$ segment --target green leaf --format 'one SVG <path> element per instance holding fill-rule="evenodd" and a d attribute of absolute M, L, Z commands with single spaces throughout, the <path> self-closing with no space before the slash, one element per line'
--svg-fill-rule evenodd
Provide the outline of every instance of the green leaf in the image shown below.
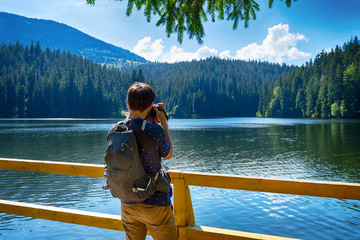
<path fill-rule="evenodd" d="M 269 0 L 269 8 L 272 8 L 273 2 L 273 0 Z"/>
<path fill-rule="evenodd" d="M 132 12 L 134 3 L 134 0 L 129 0 L 127 5 L 126 14 L 128 16 L 130 16 Z"/>
<path fill-rule="evenodd" d="M 156 23 L 156 26 L 165 26 L 165 31 L 168 37 L 176 31 L 178 43 L 182 43 L 185 30 L 191 40 L 194 36 L 200 45 L 203 41 L 203 37 L 206 35 L 202 24 L 210 18 L 213 23 L 217 19 L 222 20 L 233 21 L 233 30 L 237 29 L 240 21 L 244 21 L 244 27 L 248 28 L 250 19 L 255 20 L 256 18 L 256 12 L 259 11 L 259 4 L 253 0 L 128 0 L 126 12 L 127 16 L 131 16 L 134 4 L 139 11 L 143 6 L 144 8 L 143 12 L 148 22 L 150 22 L 152 15 L 160 15 L 159 19 Z M 87 4 L 94 5 L 96 0 L 86 0 Z M 285 0 L 285 4 L 290 7 L 292 0 Z M 273 0 L 269 0 L 269 7 L 271 8 L 273 4 Z"/>

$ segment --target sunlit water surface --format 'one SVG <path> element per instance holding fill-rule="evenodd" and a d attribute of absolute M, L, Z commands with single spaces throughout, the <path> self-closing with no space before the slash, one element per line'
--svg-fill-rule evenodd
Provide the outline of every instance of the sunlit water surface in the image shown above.
<path fill-rule="evenodd" d="M 170 120 L 169 124 L 174 145 L 174 157 L 165 164 L 173 170 L 180 170 L 267 177 L 352 182 L 360 183 L 360 121 L 350 120 L 308 120 L 286 119 L 228 118 L 225 119 Z M 304 239 L 360 239 L 360 202 L 356 201 L 232 190 L 197 187 L 191 187 L 191 195 L 197 225 L 209 226 L 265 234 Z M 108 128 L 117 120 L 34 120 L 23 120 L 1 119 L 0 124 L 0 157 L 102 164 Z M 119 200 L 112 198 L 110 192 L 102 190 L 104 179 L 1 170 L 0 199 L 10 200 L 105 213 L 120 214 Z M 123 232 L 49 221 L 0 213 L 0 239 L 116 239 L 126 239 Z"/>

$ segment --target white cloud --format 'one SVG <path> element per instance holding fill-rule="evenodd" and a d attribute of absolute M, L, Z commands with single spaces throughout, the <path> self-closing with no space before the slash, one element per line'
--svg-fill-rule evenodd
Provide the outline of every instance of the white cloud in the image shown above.
<path fill-rule="evenodd" d="M 218 51 L 216 49 L 212 49 L 206 46 L 205 46 L 201 48 L 195 53 L 197 59 L 200 59 L 209 58 L 209 57 L 218 55 Z"/>
<path fill-rule="evenodd" d="M 219 55 L 220 58 L 225 59 L 232 59 L 234 58 L 230 55 L 230 51 L 228 50 L 224 50 L 226 51 L 221 52 Z"/>
<path fill-rule="evenodd" d="M 326 49 L 323 51 L 326 53 L 331 53 L 333 50 L 334 49 L 330 47 Z"/>
<path fill-rule="evenodd" d="M 158 60 L 159 56 L 161 56 L 164 47 L 163 42 L 161 38 L 156 40 L 153 42 L 151 41 L 151 37 L 146 37 L 138 41 L 137 45 L 134 47 L 133 52 L 143 57 L 148 60 L 153 61 Z"/>
<path fill-rule="evenodd" d="M 175 47 L 177 46 L 171 46 L 170 51 L 166 53 L 162 56 L 161 61 L 173 63 L 176 62 L 184 61 L 199 60 L 207 58 L 212 56 L 216 56 L 218 55 L 218 51 L 214 49 L 212 49 L 206 46 L 200 48 L 195 52 L 185 52 L 183 48 Z"/>
<path fill-rule="evenodd" d="M 278 24 L 268 29 L 268 34 L 261 44 L 253 43 L 246 46 L 236 52 L 235 59 L 252 60 L 258 60 L 281 63 L 289 61 L 306 59 L 306 58 L 310 57 L 310 53 L 303 52 L 297 49 L 296 45 L 298 41 L 308 41 L 304 35 L 298 33 L 296 34 L 289 33 L 289 25 L 285 24 Z"/>
<path fill-rule="evenodd" d="M 296 48 L 298 41 L 307 41 L 306 37 L 300 33 L 294 34 L 289 32 L 289 25 L 285 24 L 278 24 L 268 29 L 268 34 L 261 44 L 256 43 L 252 43 L 236 51 L 235 57 L 231 55 L 230 50 L 226 50 L 219 53 L 218 50 L 204 46 L 200 48 L 195 52 L 187 52 L 182 48 L 175 46 L 171 46 L 169 51 L 163 53 L 164 45 L 162 39 L 157 39 L 152 42 L 150 37 L 146 37 L 138 41 L 137 45 L 134 47 L 133 52 L 151 61 L 158 61 L 171 63 L 184 61 L 199 60 L 214 56 L 226 59 L 257 60 L 281 63 L 285 62 L 288 63 L 293 61 L 304 60 L 308 59 L 311 54 L 309 53 L 303 52 Z"/>
<path fill-rule="evenodd" d="M 182 48 L 175 46 L 171 46 L 168 52 L 163 53 L 164 45 L 162 39 L 158 39 L 153 41 L 152 42 L 151 37 L 146 37 L 138 41 L 137 45 L 133 48 L 133 52 L 143 57 L 148 60 L 153 61 L 157 60 L 157 61 L 173 63 L 176 62 L 196 60 L 204 59 L 209 57 L 218 55 L 218 51 L 210 48 L 206 46 L 200 48 L 195 52 L 187 52 Z"/>
<path fill-rule="evenodd" d="M 163 53 L 164 46 L 163 42 L 161 38 L 153 41 L 152 42 L 151 37 L 144 37 L 143 39 L 139 40 L 137 44 L 132 51 L 148 60 L 153 61 L 167 62 L 171 63 L 184 61 L 199 60 L 207 58 L 213 56 L 218 56 L 218 50 L 210 48 L 206 46 L 200 48 L 195 52 L 187 52 L 182 48 L 175 46 L 171 46 L 168 52 Z"/>

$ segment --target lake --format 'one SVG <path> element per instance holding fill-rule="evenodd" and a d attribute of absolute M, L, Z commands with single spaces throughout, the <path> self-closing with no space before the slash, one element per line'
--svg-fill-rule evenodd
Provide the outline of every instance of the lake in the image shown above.
<path fill-rule="evenodd" d="M 310 120 L 288 119 L 232 118 L 223 119 L 173 119 L 169 121 L 170 132 L 174 145 L 174 157 L 164 163 L 172 170 L 180 170 L 266 177 L 349 182 L 360 183 L 360 120 Z M 360 201 L 277 194 L 198 187 L 190 187 L 196 223 L 200 225 L 288 237 L 306 239 L 356 239 L 360 239 Z M 0 119 L 0 157 L 102 164 L 106 141 L 107 131 L 116 120 L 44 119 Z M 0 194 L 1 199 L 113 214 L 121 214 L 119 200 L 112 198 L 110 192 L 102 190 L 105 179 L 14 171 L 1 170 Z M 0 213 L 0 239 L 93 239 L 125 239 L 124 233 L 116 231 L 56 222 Z"/>

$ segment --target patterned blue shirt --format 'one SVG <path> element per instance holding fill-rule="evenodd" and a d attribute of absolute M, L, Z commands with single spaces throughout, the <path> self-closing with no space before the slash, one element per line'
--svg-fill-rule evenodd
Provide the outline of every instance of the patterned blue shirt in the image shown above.
<path fill-rule="evenodd" d="M 169 154 L 170 150 L 170 146 L 167 140 L 165 131 L 162 126 L 158 125 L 159 124 L 154 124 L 147 122 L 144 132 L 148 134 L 156 143 L 156 148 L 159 152 L 160 157 L 165 157 Z M 146 173 L 155 175 L 156 173 L 160 171 L 161 167 L 161 160 L 155 159 L 150 152 L 145 149 L 141 147 L 139 150 L 139 154 L 140 160 L 143 166 Z M 166 193 L 164 192 L 160 192 L 156 191 L 155 193 L 141 203 L 158 206 L 167 206 L 171 204 L 172 190 L 170 186 L 170 191 Z M 140 125 L 138 126 L 142 126 L 143 119 L 141 118 L 132 119 Z"/>

